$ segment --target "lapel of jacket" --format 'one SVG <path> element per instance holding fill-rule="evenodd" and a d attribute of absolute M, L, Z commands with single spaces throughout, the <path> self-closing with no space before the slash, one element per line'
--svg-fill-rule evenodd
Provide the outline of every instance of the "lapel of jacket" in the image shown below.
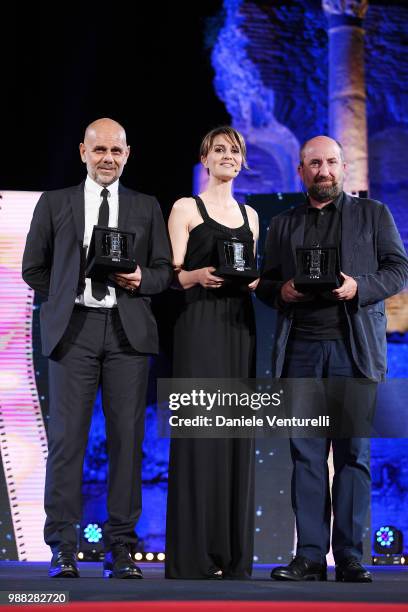
<path fill-rule="evenodd" d="M 294 265 L 296 266 L 296 247 L 303 246 L 305 225 L 306 212 L 307 208 L 307 204 L 303 204 L 294 210 L 293 215 L 291 221 L 291 229 L 290 231 L 292 252 Z"/>
<path fill-rule="evenodd" d="M 125 232 L 127 227 L 126 224 L 131 205 L 131 196 L 128 190 L 119 183 L 118 197 L 119 203 L 118 224 L 118 228 Z"/>
<path fill-rule="evenodd" d="M 344 193 L 342 208 L 341 239 L 341 270 L 347 274 L 351 274 L 351 266 L 355 250 L 357 237 L 361 230 L 360 225 L 360 216 L 361 212 L 357 199 Z"/>
<path fill-rule="evenodd" d="M 85 180 L 81 184 L 74 188 L 71 196 L 70 197 L 70 202 L 74 220 L 77 237 L 79 242 L 83 244 L 84 235 L 85 215 L 85 211 L 84 190 Z"/>

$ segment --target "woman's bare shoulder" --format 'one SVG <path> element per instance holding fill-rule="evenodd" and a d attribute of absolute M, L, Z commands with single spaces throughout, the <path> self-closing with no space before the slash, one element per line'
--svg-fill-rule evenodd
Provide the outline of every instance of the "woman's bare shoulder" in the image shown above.
<path fill-rule="evenodd" d="M 258 214 L 256 210 L 250 206 L 246 204 L 245 203 L 245 207 L 249 218 L 251 218 L 255 220 L 258 220 Z"/>
<path fill-rule="evenodd" d="M 184 214 L 188 214 L 196 210 L 196 203 L 193 197 L 182 197 L 175 201 L 172 208 L 173 211 Z"/>

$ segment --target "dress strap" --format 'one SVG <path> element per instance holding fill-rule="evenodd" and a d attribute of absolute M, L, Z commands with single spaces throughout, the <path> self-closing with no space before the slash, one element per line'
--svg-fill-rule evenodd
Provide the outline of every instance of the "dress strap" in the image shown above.
<path fill-rule="evenodd" d="M 239 205 L 244 222 L 244 227 L 251 231 L 250 224 L 249 226 L 249 221 L 245 205 L 243 204 L 239 204 Z"/>
<path fill-rule="evenodd" d="M 198 196 L 193 196 L 196 202 L 196 204 L 201 216 L 205 222 L 210 220 L 211 219 L 209 216 L 204 203 L 200 197 Z"/>
<path fill-rule="evenodd" d="M 202 199 L 198 196 L 193 196 L 196 202 L 197 207 L 204 221 L 208 222 L 214 221 L 209 215 Z M 247 213 L 245 205 L 238 203 L 243 219 L 244 223 L 244 227 L 250 230 L 250 227 Z"/>

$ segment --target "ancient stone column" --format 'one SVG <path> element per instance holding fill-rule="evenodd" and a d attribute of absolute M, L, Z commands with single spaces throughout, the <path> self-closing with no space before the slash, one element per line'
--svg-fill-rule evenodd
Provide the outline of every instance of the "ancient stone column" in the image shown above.
<path fill-rule="evenodd" d="M 345 157 L 348 167 L 345 183 L 345 191 L 350 192 L 368 191 L 368 158 L 364 56 L 364 38 L 363 19 L 368 7 L 368 0 L 322 0 L 323 8 L 328 18 L 329 44 L 329 134 L 344 145 Z"/>

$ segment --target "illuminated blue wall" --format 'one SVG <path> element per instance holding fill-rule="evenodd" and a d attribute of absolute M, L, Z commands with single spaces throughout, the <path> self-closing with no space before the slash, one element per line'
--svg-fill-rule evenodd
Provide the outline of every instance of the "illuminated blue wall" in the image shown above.
<path fill-rule="evenodd" d="M 225 21 L 213 39 L 212 60 L 215 72 L 214 84 L 217 94 L 225 104 L 234 125 L 243 132 L 248 142 L 250 171 L 237 178 L 237 191 L 244 193 L 265 193 L 297 191 L 300 187 L 295 173 L 299 144 L 317 134 L 328 133 L 328 49 L 327 22 L 319 0 L 294 0 L 283 2 L 224 0 Z M 408 22 L 408 6 L 388 4 L 385 0 L 370 4 L 364 23 L 365 30 L 367 110 L 371 196 L 387 203 L 395 215 L 404 240 L 408 244 L 408 165 L 406 152 L 408 148 L 408 64 L 405 29 L 400 25 Z"/>
<path fill-rule="evenodd" d="M 407 439 L 373 439 L 371 443 L 372 491 L 372 522 L 373 536 L 376 529 L 382 525 L 391 524 L 402 531 L 405 543 L 405 552 L 408 548 L 408 443 Z M 388 346 L 389 378 L 408 378 L 408 342 L 389 342 Z"/>

